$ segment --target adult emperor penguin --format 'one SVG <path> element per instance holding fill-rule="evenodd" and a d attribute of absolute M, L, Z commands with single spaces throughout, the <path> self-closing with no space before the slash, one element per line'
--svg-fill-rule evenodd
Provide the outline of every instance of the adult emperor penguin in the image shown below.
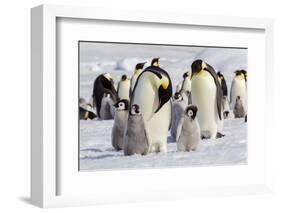
<path fill-rule="evenodd" d="M 232 81 L 230 95 L 230 101 L 231 107 L 233 110 L 237 97 L 240 96 L 241 102 L 246 112 L 247 110 L 247 91 L 246 72 L 243 70 L 238 70 L 234 72 L 235 74 L 235 75 Z"/>
<path fill-rule="evenodd" d="M 114 105 L 116 109 L 115 115 L 114 118 L 114 123 L 113 125 L 111 137 L 112 145 L 116 151 L 123 149 L 124 137 L 125 130 L 127 126 L 128 116 L 129 101 L 126 99 L 121 99 Z"/>
<path fill-rule="evenodd" d="M 191 82 L 189 74 L 189 72 L 185 72 L 183 75 L 183 79 L 181 91 L 182 89 L 185 93 L 186 92 L 190 93 L 191 91 Z"/>
<path fill-rule="evenodd" d="M 119 100 L 124 99 L 129 100 L 130 98 L 129 99 L 130 93 L 130 81 L 127 77 L 126 75 L 122 75 L 122 76 L 118 84 L 117 90 L 118 98 Z"/>
<path fill-rule="evenodd" d="M 197 148 L 201 140 L 200 129 L 196 116 L 198 108 L 194 105 L 190 105 L 185 109 L 185 113 L 182 116 L 178 127 L 176 140 L 177 142 L 177 150 L 180 151 L 195 151 Z"/>
<path fill-rule="evenodd" d="M 220 82 L 223 93 L 223 96 L 226 96 L 227 98 L 228 94 L 228 90 L 226 82 L 224 76 L 221 72 L 218 72 L 217 74 L 219 78 L 219 82 Z"/>
<path fill-rule="evenodd" d="M 124 140 L 124 147 L 123 145 L 124 151 L 124 155 L 130 155 L 137 154 L 146 155 L 148 152 L 149 147 L 148 136 L 145 126 L 143 118 L 142 113 L 138 105 L 134 104 L 131 108 L 127 124 L 127 127 L 125 131 Z"/>
<path fill-rule="evenodd" d="M 164 70 L 157 66 L 158 62 L 157 63 L 153 60 L 155 62 L 153 66 L 147 67 L 140 75 L 137 81 L 132 94 L 131 101 L 131 106 L 137 104 L 141 108 L 143 117 L 149 140 L 149 152 L 167 152 L 167 138 L 171 120 L 171 103 L 170 99 L 172 95 L 172 83 L 168 73 Z"/>
<path fill-rule="evenodd" d="M 225 79 L 224 75 L 220 72 L 217 72 L 217 73 L 219 80 L 222 90 L 223 96 L 223 113 L 224 119 L 228 118 L 229 117 L 230 109 L 228 97 L 228 89 Z"/>
<path fill-rule="evenodd" d="M 141 73 L 146 62 L 142 62 L 144 63 L 138 63 L 135 67 L 134 73 L 132 77 L 131 76 L 130 89 L 131 87 L 130 94 L 133 90 L 138 77 Z"/>
<path fill-rule="evenodd" d="M 221 87 L 219 82 L 218 77 L 213 67 L 201 60 L 196 60 L 191 64 L 192 72 L 191 80 L 192 82 L 191 86 L 192 96 L 192 103 L 198 107 L 198 120 L 201 131 L 202 138 L 211 138 L 213 139 L 224 136 L 221 132 L 223 126 L 222 105 L 222 98 L 223 96 Z"/>
<path fill-rule="evenodd" d="M 113 80 L 110 74 L 109 73 L 105 73 L 100 75 L 95 79 L 94 83 L 92 97 L 93 103 L 93 107 L 96 107 L 96 111 L 99 118 L 100 118 L 100 114 L 101 102 L 104 96 L 104 94 L 110 94 L 110 97 L 114 103 L 117 101 L 117 92 L 115 89 Z"/>

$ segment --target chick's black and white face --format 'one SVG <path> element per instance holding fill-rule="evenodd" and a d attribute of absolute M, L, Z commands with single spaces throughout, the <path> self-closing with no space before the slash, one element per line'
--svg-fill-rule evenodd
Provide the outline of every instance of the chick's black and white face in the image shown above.
<path fill-rule="evenodd" d="M 131 113 L 133 115 L 141 115 L 141 113 L 140 109 L 138 105 L 134 104 L 133 106 L 132 104 Z"/>
<path fill-rule="evenodd" d="M 198 108 L 194 105 L 191 105 L 187 107 L 185 113 L 186 111 L 186 116 L 194 120 L 196 116 Z"/>
<path fill-rule="evenodd" d="M 177 92 L 177 93 L 174 94 L 174 100 L 180 101 L 183 100 L 182 95 L 181 94 Z"/>
<path fill-rule="evenodd" d="M 125 103 L 121 102 L 119 102 L 118 105 L 117 109 L 120 110 L 125 110 Z"/>
<path fill-rule="evenodd" d="M 117 111 L 128 110 L 129 101 L 125 99 L 121 99 L 123 100 L 120 100 L 114 105 Z"/>
<path fill-rule="evenodd" d="M 192 110 L 191 109 L 187 111 L 187 116 L 191 118 L 192 118 L 194 114 Z"/>

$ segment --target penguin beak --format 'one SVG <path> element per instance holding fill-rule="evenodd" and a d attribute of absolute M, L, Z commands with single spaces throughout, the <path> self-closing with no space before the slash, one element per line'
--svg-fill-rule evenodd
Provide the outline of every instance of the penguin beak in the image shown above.
<path fill-rule="evenodd" d="M 157 109 L 156 109 L 154 113 L 156 113 L 161 109 L 163 105 L 169 101 L 171 96 L 172 96 L 172 89 L 171 84 L 168 83 L 170 82 L 163 82 L 160 86 L 158 90 L 159 101 L 159 105 Z"/>

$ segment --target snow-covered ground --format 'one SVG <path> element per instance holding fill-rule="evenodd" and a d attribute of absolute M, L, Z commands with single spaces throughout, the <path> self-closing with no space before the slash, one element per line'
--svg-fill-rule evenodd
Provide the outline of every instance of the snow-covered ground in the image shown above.
<path fill-rule="evenodd" d="M 80 45 L 80 97 L 90 100 L 91 95 L 95 78 L 102 73 L 109 72 L 112 76 L 116 85 L 124 73 L 129 77 L 133 74 L 135 63 L 147 61 L 147 67 L 153 57 L 160 57 L 160 66 L 169 73 L 173 84 L 173 88 L 182 81 L 182 74 L 190 69 L 191 63 L 196 59 L 202 59 L 224 74 L 229 90 L 235 69 L 247 69 L 247 49 L 214 48 L 196 47 L 170 46 L 148 45 L 141 45 L 96 43 L 82 42 Z M 185 166 L 199 166 L 222 165 L 245 164 L 247 161 L 247 124 L 243 122 L 243 119 L 234 119 L 230 120 L 226 120 L 223 132 L 226 136 L 224 138 L 215 140 L 203 140 L 198 151 L 187 153 L 182 153 L 176 152 L 176 145 L 170 136 L 168 139 L 168 153 L 150 154 L 146 156 L 123 156 L 122 151 L 118 152 L 114 151 L 111 145 L 111 129 L 114 121 L 102 121 L 98 120 L 88 121 L 80 121 L 80 170 L 86 170 L 109 169 L 134 168 L 149 168 L 162 167 Z"/>
<path fill-rule="evenodd" d="M 225 137 L 213 140 L 202 140 L 197 151 L 191 152 L 176 152 L 176 144 L 172 137 L 168 137 L 168 153 L 154 153 L 144 156 L 140 155 L 126 156 L 123 155 L 123 151 L 115 151 L 111 145 L 111 130 L 113 122 L 112 120 L 102 121 L 97 120 L 89 121 L 80 121 L 80 170 L 97 170 L 137 168 L 150 168 L 173 167 L 196 166 L 232 165 L 243 164 L 247 163 L 247 126 L 243 119 L 235 119 L 231 120 L 226 120 L 224 129 Z"/>

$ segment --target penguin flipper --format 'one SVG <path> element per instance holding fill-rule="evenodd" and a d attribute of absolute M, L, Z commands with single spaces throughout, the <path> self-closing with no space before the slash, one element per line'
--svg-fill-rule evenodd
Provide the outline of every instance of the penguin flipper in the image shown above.
<path fill-rule="evenodd" d="M 207 63 L 207 68 L 204 69 L 209 72 L 213 78 L 217 89 L 216 99 L 217 105 L 218 114 L 221 121 L 222 119 L 222 96 L 223 98 L 222 93 L 222 89 L 218 79 L 217 73 L 215 71 L 213 67 L 208 64 Z"/>
<path fill-rule="evenodd" d="M 181 134 L 182 128 L 184 121 L 184 117 L 182 117 L 179 122 L 177 127 L 176 136 L 176 143 L 178 141 Z"/>

